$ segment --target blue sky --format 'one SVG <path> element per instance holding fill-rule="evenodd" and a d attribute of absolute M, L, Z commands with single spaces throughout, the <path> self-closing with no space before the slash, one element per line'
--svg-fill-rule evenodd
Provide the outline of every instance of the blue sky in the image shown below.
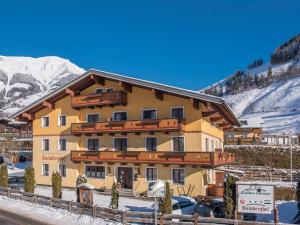
<path fill-rule="evenodd" d="M 54 55 L 69 59 L 84 69 L 93 68 L 109 71 L 196 90 L 216 82 L 240 68 L 244 68 L 255 59 L 262 57 L 264 60 L 268 60 L 271 52 L 280 44 L 300 32 L 300 0 L 253 0 L 249 1 L 237 0 L 213 0 L 209 1 L 191 0 L 139 0 L 125 1 L 109 0 L 105 1 L 97 0 L 61 0 L 41 1 L 25 0 L 10 0 L 1 2 L 0 25 L 0 54 L 11 56 L 29 56 L 36 57 Z"/>

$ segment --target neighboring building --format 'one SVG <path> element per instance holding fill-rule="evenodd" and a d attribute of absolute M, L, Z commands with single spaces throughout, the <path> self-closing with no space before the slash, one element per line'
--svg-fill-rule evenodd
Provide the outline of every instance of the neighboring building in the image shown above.
<path fill-rule="evenodd" d="M 240 120 L 241 127 L 233 127 L 226 130 L 225 135 L 225 144 L 228 145 L 254 145 L 261 144 L 262 127 L 261 125 L 263 122 L 261 118 L 252 118 L 250 119 Z"/>
<path fill-rule="evenodd" d="M 51 174 L 56 171 L 61 172 L 63 187 L 75 187 L 76 179 L 79 174 L 85 174 L 89 183 L 98 188 L 110 189 L 114 181 L 118 182 L 122 188 L 130 190 L 135 193 L 142 193 L 146 191 L 148 182 L 159 179 L 168 180 L 176 196 L 183 190 L 191 195 L 203 195 L 207 193 L 207 185 L 216 182 L 212 168 L 234 161 L 234 155 L 223 151 L 223 130 L 240 124 L 231 109 L 223 99 L 208 95 L 156 83 L 100 71 L 90 70 L 64 86 L 13 115 L 18 120 L 32 121 L 33 129 L 33 163 L 36 173 L 35 177 L 37 184 L 51 185 Z"/>
<path fill-rule="evenodd" d="M 262 144 L 269 145 L 288 146 L 292 146 L 299 145 L 299 135 L 293 134 L 289 134 L 271 133 L 263 133 L 262 138 Z"/>

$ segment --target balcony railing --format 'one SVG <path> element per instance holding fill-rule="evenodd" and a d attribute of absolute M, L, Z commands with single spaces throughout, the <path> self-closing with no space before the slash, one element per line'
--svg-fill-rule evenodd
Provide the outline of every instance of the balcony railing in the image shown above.
<path fill-rule="evenodd" d="M 72 134 L 82 134 L 105 133 L 129 132 L 146 132 L 169 131 L 180 131 L 183 127 L 183 120 L 178 119 L 174 118 L 169 119 L 155 119 L 137 120 L 115 121 L 104 122 L 88 123 L 73 123 L 71 126 L 71 130 Z"/>
<path fill-rule="evenodd" d="M 226 144 L 229 145 L 236 145 L 238 144 L 245 145 L 260 144 L 261 142 L 261 138 L 257 137 L 253 138 L 254 137 L 248 137 L 246 138 L 242 137 L 240 138 L 225 138 Z"/>
<path fill-rule="evenodd" d="M 123 91 L 115 91 L 113 92 L 108 92 L 100 94 L 94 94 L 86 95 L 74 96 L 71 101 L 72 103 L 72 107 L 79 108 L 84 107 L 95 106 L 122 105 L 126 105 L 127 103 L 127 93 Z"/>
<path fill-rule="evenodd" d="M 231 153 L 217 152 L 165 152 L 159 151 L 155 152 L 139 151 L 71 151 L 71 160 L 74 162 L 107 162 L 112 163 L 116 162 L 129 163 L 138 163 L 161 164 L 166 164 L 189 165 L 198 165 L 208 167 L 215 167 L 235 162 L 235 155 Z"/>

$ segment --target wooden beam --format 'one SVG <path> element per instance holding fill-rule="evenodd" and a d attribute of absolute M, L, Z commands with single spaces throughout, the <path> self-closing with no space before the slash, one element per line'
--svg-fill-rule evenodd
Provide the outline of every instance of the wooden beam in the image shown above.
<path fill-rule="evenodd" d="M 65 92 L 73 97 L 75 96 L 75 92 L 71 89 L 70 88 L 66 88 L 65 91 Z"/>
<path fill-rule="evenodd" d="M 164 96 L 163 92 L 155 89 L 152 89 L 152 91 L 154 94 L 156 99 L 158 99 L 162 101 L 163 101 L 164 97 Z"/>
<path fill-rule="evenodd" d="M 202 117 L 209 117 L 217 113 L 217 111 L 211 111 L 207 112 L 202 112 Z"/>
<path fill-rule="evenodd" d="M 48 108 L 53 110 L 54 108 L 55 110 L 55 104 L 50 102 L 44 101 L 43 100 L 42 104 L 44 107 L 48 107 Z"/>
<path fill-rule="evenodd" d="M 193 106 L 193 108 L 197 109 L 198 111 L 200 108 L 200 104 L 199 100 L 192 98 L 191 97 L 191 102 Z"/>
<path fill-rule="evenodd" d="M 90 74 L 90 79 L 92 80 L 96 83 L 101 85 L 105 85 L 105 79 L 102 77 L 100 77 L 96 75 L 92 74 L 91 76 Z"/>
<path fill-rule="evenodd" d="M 218 117 L 214 117 L 210 118 L 210 122 L 217 122 L 224 119 L 224 118 L 220 116 Z"/>
<path fill-rule="evenodd" d="M 123 87 L 123 90 L 127 92 L 132 93 L 132 84 L 127 83 L 122 81 L 119 81 L 119 86 Z"/>
<path fill-rule="evenodd" d="M 34 120 L 34 115 L 29 113 L 28 113 L 25 112 L 21 114 L 21 116 L 29 120 Z"/>

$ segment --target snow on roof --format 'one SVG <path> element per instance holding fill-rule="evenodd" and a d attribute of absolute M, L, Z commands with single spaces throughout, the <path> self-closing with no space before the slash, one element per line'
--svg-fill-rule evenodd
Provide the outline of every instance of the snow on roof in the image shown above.
<path fill-rule="evenodd" d="M 7 124 L 14 125 L 23 125 L 28 123 L 23 121 L 18 121 L 14 120 L 10 122 Z"/>
<path fill-rule="evenodd" d="M 257 117 L 253 118 L 241 119 L 240 122 L 242 128 L 262 128 L 262 123 L 263 125 L 264 121 L 261 117 Z"/>
<path fill-rule="evenodd" d="M 76 187 L 80 188 L 81 187 L 86 188 L 92 190 L 95 188 L 94 186 L 88 183 L 84 183 L 80 184 Z"/>

